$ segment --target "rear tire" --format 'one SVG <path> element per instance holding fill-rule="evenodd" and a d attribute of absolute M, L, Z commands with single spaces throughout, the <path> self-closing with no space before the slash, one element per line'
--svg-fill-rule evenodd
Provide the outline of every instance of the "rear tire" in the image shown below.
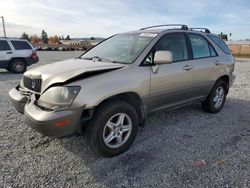
<path fill-rule="evenodd" d="M 136 110 L 129 104 L 123 101 L 112 101 L 103 104 L 97 108 L 93 118 L 89 123 L 87 127 L 86 133 L 87 139 L 88 144 L 93 152 L 98 155 L 109 157 L 117 155 L 127 150 L 130 146 L 135 138 L 137 134 L 139 122 L 138 116 Z"/>
<path fill-rule="evenodd" d="M 21 59 L 16 59 L 12 60 L 8 68 L 9 71 L 15 73 L 19 74 L 20 73 L 24 73 L 26 70 L 27 66 L 25 62 Z"/>
<path fill-rule="evenodd" d="M 226 89 L 226 85 L 227 85 L 224 80 L 220 80 L 216 82 L 210 94 L 204 102 L 202 102 L 202 107 L 206 112 L 211 113 L 216 113 L 220 112 L 224 105 L 226 98 L 226 93 L 227 95 Z"/>

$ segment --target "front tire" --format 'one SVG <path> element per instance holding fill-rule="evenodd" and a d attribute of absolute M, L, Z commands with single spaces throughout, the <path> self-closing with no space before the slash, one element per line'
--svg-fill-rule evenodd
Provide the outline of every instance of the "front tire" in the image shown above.
<path fill-rule="evenodd" d="M 25 62 L 21 59 L 16 59 L 12 60 L 8 68 L 9 71 L 15 73 L 19 74 L 20 73 L 24 73 L 26 70 L 27 66 Z"/>
<path fill-rule="evenodd" d="M 226 83 L 222 80 L 218 80 L 220 81 L 217 81 L 212 90 L 210 94 L 207 98 L 202 104 L 202 108 L 207 112 L 212 113 L 216 113 L 220 112 L 224 105 L 226 98 L 226 93 L 227 95 L 226 88 Z"/>
<path fill-rule="evenodd" d="M 97 108 L 93 118 L 89 123 L 87 129 L 87 141 L 90 147 L 97 155 L 101 155 L 107 157 L 115 156 L 127 150 L 130 146 L 135 138 L 137 134 L 139 121 L 137 113 L 135 109 L 129 104 L 123 101 L 115 101 L 109 102 L 103 104 Z"/>

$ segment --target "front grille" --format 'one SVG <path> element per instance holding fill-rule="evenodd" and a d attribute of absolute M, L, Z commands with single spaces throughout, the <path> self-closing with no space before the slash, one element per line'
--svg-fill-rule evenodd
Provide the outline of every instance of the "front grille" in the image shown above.
<path fill-rule="evenodd" d="M 24 75 L 23 80 L 24 87 L 30 90 L 35 92 L 39 92 L 40 93 L 41 91 L 42 79 L 38 78 L 32 78 L 25 76 Z"/>

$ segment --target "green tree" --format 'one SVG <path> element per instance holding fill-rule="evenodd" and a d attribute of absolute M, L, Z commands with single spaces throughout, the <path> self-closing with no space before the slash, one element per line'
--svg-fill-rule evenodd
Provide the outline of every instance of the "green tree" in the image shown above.
<path fill-rule="evenodd" d="M 44 44 L 47 44 L 48 42 L 48 37 L 47 33 L 43 30 L 42 29 L 41 39 Z"/>
<path fill-rule="evenodd" d="M 21 37 L 21 39 L 25 39 L 29 41 L 30 41 L 29 35 L 28 34 L 24 32 Z"/>
<path fill-rule="evenodd" d="M 94 37 L 90 37 L 90 40 L 95 40 L 95 38 Z"/>
<path fill-rule="evenodd" d="M 219 35 L 222 39 L 228 41 L 228 35 L 223 33 L 222 31 Z"/>
<path fill-rule="evenodd" d="M 67 35 L 65 39 L 66 40 L 71 40 L 69 35 Z"/>

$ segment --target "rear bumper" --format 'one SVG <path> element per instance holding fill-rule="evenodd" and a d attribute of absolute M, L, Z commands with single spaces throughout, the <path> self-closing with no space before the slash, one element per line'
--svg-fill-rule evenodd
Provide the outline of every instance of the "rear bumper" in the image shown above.
<path fill-rule="evenodd" d="M 25 60 L 27 64 L 27 66 L 30 66 L 31 65 L 39 62 L 39 57 L 35 58 L 37 59 L 32 59 L 31 57 L 27 57 L 26 59 L 25 57 Z"/>

